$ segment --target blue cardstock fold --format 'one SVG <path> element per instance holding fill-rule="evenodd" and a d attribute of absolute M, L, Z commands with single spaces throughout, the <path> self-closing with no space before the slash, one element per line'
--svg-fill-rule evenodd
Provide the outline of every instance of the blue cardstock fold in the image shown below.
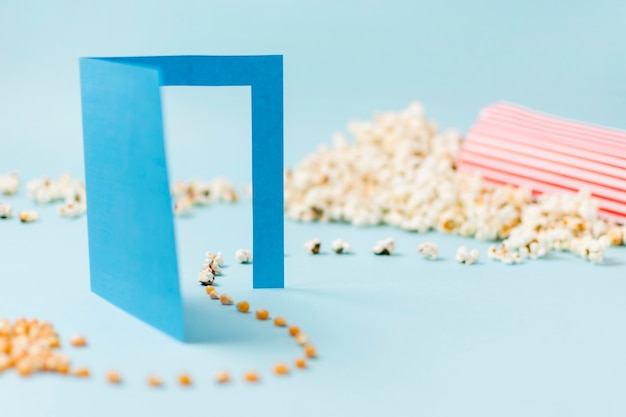
<path fill-rule="evenodd" d="M 160 86 L 251 86 L 252 115 L 253 251 L 254 255 L 253 288 L 282 288 L 284 284 L 283 159 L 283 56 L 172 56 L 97 58 L 81 58 L 80 64 L 85 170 L 87 191 L 90 270 L 92 291 L 145 322 L 180 340 L 185 340 L 183 306 L 180 292 L 174 226 L 165 149 Z"/>

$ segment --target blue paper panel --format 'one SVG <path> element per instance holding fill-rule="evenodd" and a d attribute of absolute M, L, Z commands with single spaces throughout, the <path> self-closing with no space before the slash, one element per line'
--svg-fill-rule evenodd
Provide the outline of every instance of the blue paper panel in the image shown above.
<path fill-rule="evenodd" d="M 227 57 L 203 56 L 86 58 L 80 60 L 86 183 L 87 187 L 88 224 L 91 282 L 92 290 L 112 303 L 157 328 L 184 341 L 184 321 L 179 284 L 174 227 L 165 153 L 160 86 L 251 86 L 252 124 L 253 242 L 254 263 L 253 282 L 254 288 L 282 288 L 284 284 L 283 159 L 283 89 L 282 56 L 249 56 Z"/>

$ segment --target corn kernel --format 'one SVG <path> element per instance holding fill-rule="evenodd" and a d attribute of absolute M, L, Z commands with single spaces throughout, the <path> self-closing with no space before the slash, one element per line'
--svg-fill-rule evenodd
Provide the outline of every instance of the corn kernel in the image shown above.
<path fill-rule="evenodd" d="M 279 327 L 283 327 L 287 325 L 287 322 L 285 318 L 281 317 L 276 317 L 274 320 L 274 324 Z"/>
<path fill-rule="evenodd" d="M 230 374 L 226 371 L 221 371 L 217 373 L 215 377 L 216 382 L 222 384 L 226 383 L 230 381 Z"/>
<path fill-rule="evenodd" d="M 306 359 L 304 358 L 299 358 L 294 361 L 296 367 L 302 369 L 306 368 L 307 364 L 306 363 Z"/>
<path fill-rule="evenodd" d="M 237 304 L 236 306 L 238 311 L 242 313 L 247 313 L 249 310 L 249 303 L 246 301 L 242 301 L 238 303 Z"/>
<path fill-rule="evenodd" d="M 191 377 L 187 374 L 183 374 L 179 375 L 179 383 L 184 386 L 188 386 L 192 384 Z"/>
<path fill-rule="evenodd" d="M 317 355 L 316 350 L 314 346 L 310 344 L 307 344 L 304 348 L 304 352 L 307 357 L 310 358 L 315 358 Z"/>
<path fill-rule="evenodd" d="M 90 375 L 90 373 L 88 369 L 86 368 L 79 368 L 74 371 L 74 375 L 78 377 L 89 377 Z"/>
<path fill-rule="evenodd" d="M 222 294 L 220 297 L 220 301 L 222 305 L 232 305 L 234 302 L 232 297 L 227 294 Z"/>
<path fill-rule="evenodd" d="M 82 347 L 86 346 L 87 342 L 85 337 L 83 336 L 77 335 L 70 338 L 70 342 L 73 346 L 78 347 Z"/>
<path fill-rule="evenodd" d="M 109 371 L 107 374 L 107 380 L 108 382 L 113 384 L 117 384 L 121 383 L 121 376 L 119 372 L 115 371 Z"/>
<path fill-rule="evenodd" d="M 148 377 L 148 381 L 147 379 L 149 385 L 154 387 L 158 387 L 162 386 L 162 380 L 158 377 L 154 375 L 152 375 Z"/>
<path fill-rule="evenodd" d="M 256 318 L 259 320 L 267 320 L 269 316 L 269 314 L 268 310 L 264 309 L 260 309 L 256 311 Z"/>
<path fill-rule="evenodd" d="M 290 328 L 288 329 L 289 333 L 291 336 L 295 336 L 299 334 L 300 332 L 300 331 L 299 327 L 298 327 L 294 325 L 288 327 Z"/>
<path fill-rule="evenodd" d="M 282 363 L 279 363 L 274 366 L 274 372 L 278 375 L 287 375 L 289 372 L 289 370 L 286 364 Z"/>
<path fill-rule="evenodd" d="M 207 285 L 205 288 L 206 293 L 209 294 L 214 291 L 215 291 L 215 287 L 211 285 Z"/>
<path fill-rule="evenodd" d="M 209 293 L 211 299 L 217 300 L 220 299 L 220 294 L 215 290 Z"/>
<path fill-rule="evenodd" d="M 244 378 L 247 382 L 254 383 L 259 381 L 259 375 L 255 372 L 247 372 L 246 374 L 245 372 Z"/>

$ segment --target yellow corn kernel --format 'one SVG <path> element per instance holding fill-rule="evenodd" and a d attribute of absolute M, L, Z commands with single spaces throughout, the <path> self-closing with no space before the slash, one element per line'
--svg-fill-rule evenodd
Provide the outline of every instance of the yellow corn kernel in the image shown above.
<path fill-rule="evenodd" d="M 274 320 L 274 324 L 279 327 L 283 327 L 287 325 L 287 322 L 285 318 L 281 317 L 276 317 Z"/>
<path fill-rule="evenodd" d="M 188 386 L 192 384 L 191 378 L 188 374 L 184 374 L 184 373 L 180 375 L 179 376 L 179 383 L 184 386 Z"/>
<path fill-rule="evenodd" d="M 238 311 L 242 313 L 246 313 L 248 312 L 250 307 L 248 302 L 246 301 L 242 301 L 236 304 L 236 306 Z"/>
<path fill-rule="evenodd" d="M 149 376 L 147 381 L 150 386 L 154 387 L 158 387 L 162 386 L 162 381 L 158 376 L 152 375 L 150 376 Z"/>
<path fill-rule="evenodd" d="M 244 377 L 245 381 L 252 383 L 258 382 L 259 380 L 259 375 L 255 372 L 252 371 L 250 372 L 245 373 Z"/>
<path fill-rule="evenodd" d="M 256 318 L 259 320 L 267 320 L 269 317 L 269 311 L 265 309 L 260 309 L 256 311 Z"/>
<path fill-rule="evenodd" d="M 307 364 L 306 363 L 306 359 L 304 358 L 299 358 L 294 361 L 296 367 L 302 369 L 306 368 Z"/>
<path fill-rule="evenodd" d="M 304 352 L 307 357 L 312 358 L 314 358 L 318 355 L 314 346 L 310 344 L 307 344 L 304 348 Z"/>
<path fill-rule="evenodd" d="M 274 372 L 278 375 L 286 375 L 289 373 L 289 369 L 286 364 L 282 363 L 279 363 L 274 366 Z"/>
<path fill-rule="evenodd" d="M 87 342 L 85 337 L 83 336 L 77 335 L 70 338 L 70 342 L 73 346 L 78 347 L 82 347 L 86 346 Z"/>
<path fill-rule="evenodd" d="M 227 294 L 222 294 L 220 297 L 220 301 L 222 305 L 232 305 L 234 302 L 232 298 L 232 297 Z"/>
<path fill-rule="evenodd" d="M 210 285 L 206 286 L 205 289 L 207 294 L 211 294 L 215 290 L 214 286 Z"/>
<path fill-rule="evenodd" d="M 222 384 L 226 383 L 230 381 L 230 374 L 226 371 L 221 371 L 217 373 L 215 377 L 216 382 Z"/>
<path fill-rule="evenodd" d="M 291 326 L 290 326 L 288 330 L 290 335 L 293 336 L 299 335 L 300 331 L 299 327 L 293 325 Z"/>
<path fill-rule="evenodd" d="M 113 384 L 117 384 L 121 383 L 121 376 L 119 372 L 115 371 L 109 371 L 107 374 L 107 380 L 108 382 Z"/>
<path fill-rule="evenodd" d="M 79 368 L 74 371 L 74 375 L 78 377 L 88 377 L 90 376 L 90 372 L 89 371 L 87 368 Z"/>

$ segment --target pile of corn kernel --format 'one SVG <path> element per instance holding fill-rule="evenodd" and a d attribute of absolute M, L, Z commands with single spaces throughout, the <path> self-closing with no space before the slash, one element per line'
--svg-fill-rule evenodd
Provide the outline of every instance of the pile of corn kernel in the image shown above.
<path fill-rule="evenodd" d="M 57 352 L 60 345 L 59 337 L 53 326 L 49 323 L 35 320 L 27 320 L 22 318 L 12 322 L 7 319 L 0 319 L 0 373 L 10 368 L 15 368 L 18 373 L 23 376 L 28 376 L 36 372 L 54 372 L 64 374 L 69 373 L 69 359 L 67 355 Z"/>
<path fill-rule="evenodd" d="M 597 204 L 586 189 L 575 195 L 544 195 L 534 198 L 530 190 L 522 187 L 486 185 L 479 175 L 457 171 L 456 164 L 462 140 L 461 133 L 453 129 L 439 132 L 436 125 L 425 117 L 422 106 L 415 102 L 403 111 L 377 114 L 372 122 L 351 122 L 347 128 L 355 140 L 350 144 L 343 134 L 334 135 L 332 148 L 321 146 L 317 152 L 306 157 L 295 169 L 285 171 L 285 209 L 287 217 L 302 221 L 347 222 L 361 226 L 388 224 L 407 231 L 422 232 L 433 230 L 473 237 L 483 240 L 504 240 L 502 250 L 492 251 L 492 257 L 507 263 L 512 259 L 541 257 L 552 250 L 568 251 L 594 262 L 602 262 L 604 250 L 609 246 L 623 244 L 626 227 L 598 217 Z"/>

